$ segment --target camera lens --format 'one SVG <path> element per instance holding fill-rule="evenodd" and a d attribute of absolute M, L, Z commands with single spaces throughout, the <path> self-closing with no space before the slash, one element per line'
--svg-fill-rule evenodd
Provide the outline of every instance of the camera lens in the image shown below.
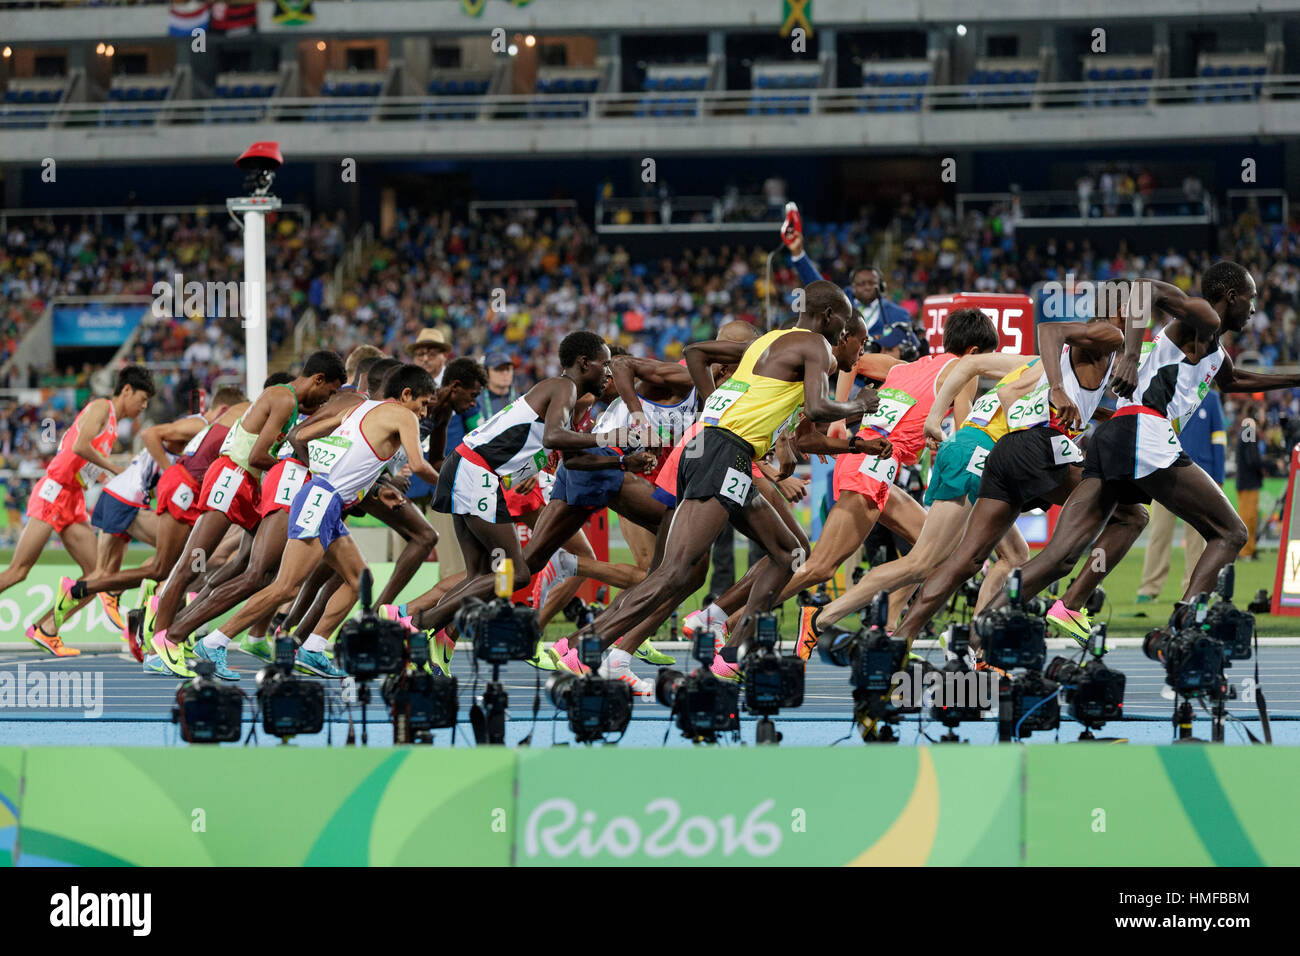
<path fill-rule="evenodd" d="M 1150 659 L 1159 662 L 1163 661 L 1167 645 L 1170 638 L 1163 630 L 1157 628 L 1148 632 L 1143 641 L 1143 653 Z"/>
<path fill-rule="evenodd" d="M 547 680 L 546 689 L 551 703 L 558 710 L 567 711 L 573 684 L 578 678 L 571 673 L 556 673 Z"/>
<path fill-rule="evenodd" d="M 670 708 L 674 706 L 678 690 L 685 679 L 685 675 L 678 671 L 667 668 L 659 670 L 655 683 L 655 694 L 657 702 L 662 705 Z"/>

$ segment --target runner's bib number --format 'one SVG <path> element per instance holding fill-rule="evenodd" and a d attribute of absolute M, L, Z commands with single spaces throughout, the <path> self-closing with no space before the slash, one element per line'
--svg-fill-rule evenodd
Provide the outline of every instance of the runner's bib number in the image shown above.
<path fill-rule="evenodd" d="M 181 485 L 176 488 L 171 497 L 171 503 L 183 511 L 188 511 L 192 506 L 194 499 L 194 493 L 193 489 L 185 485 Z"/>
<path fill-rule="evenodd" d="M 733 379 L 728 379 L 713 392 L 706 401 L 703 408 L 702 420 L 712 426 L 717 426 L 723 414 L 751 388 L 748 383 L 738 382 Z"/>
<path fill-rule="evenodd" d="M 985 462 L 989 454 L 990 449 L 983 447 L 978 447 L 974 451 L 967 465 L 966 470 L 971 473 L 976 475 L 982 477 L 984 473 Z"/>
<path fill-rule="evenodd" d="M 321 523 L 330 502 L 334 496 L 334 492 L 318 488 L 313 490 L 304 504 L 297 521 L 298 528 L 308 536 L 316 536 L 319 532 Z"/>
<path fill-rule="evenodd" d="M 1066 436 L 1057 434 L 1052 437 L 1052 446 L 1053 458 L 1056 465 L 1071 464 L 1080 464 L 1084 461 L 1083 453 L 1073 441 Z"/>
<path fill-rule="evenodd" d="M 284 467 L 276 490 L 274 499 L 277 504 L 291 505 L 294 497 L 303 486 L 307 475 L 307 470 L 295 462 L 287 462 Z"/>
<path fill-rule="evenodd" d="M 747 496 L 752 485 L 752 475 L 743 473 L 729 466 L 725 474 L 720 492 L 721 495 L 741 505 L 745 504 Z"/>
<path fill-rule="evenodd" d="M 775 446 L 779 439 L 784 435 L 786 431 L 792 427 L 803 409 L 802 403 L 771 433 L 770 446 Z"/>
<path fill-rule="evenodd" d="M 892 484 L 897 473 L 898 467 L 897 461 L 891 457 L 889 458 L 873 457 L 867 456 L 859 467 L 860 473 L 868 475 L 887 485 Z"/>
<path fill-rule="evenodd" d="M 313 473 L 318 475 L 327 476 L 353 443 L 351 439 L 336 435 L 332 435 L 312 440 L 308 443 L 310 468 Z"/>
<path fill-rule="evenodd" d="M 877 391 L 878 403 L 876 411 L 863 419 L 862 425 L 887 435 L 894 429 L 905 414 L 916 404 L 917 400 L 907 393 L 895 388 L 884 388 Z"/>
<path fill-rule="evenodd" d="M 996 391 L 990 391 L 976 400 L 972 405 L 966 421 L 977 425 L 986 426 L 993 420 L 1001 406 Z"/>
<path fill-rule="evenodd" d="M 47 477 L 43 481 L 38 492 L 38 497 L 47 502 L 53 504 L 63 489 L 61 484 Z"/>
<path fill-rule="evenodd" d="M 1009 429 L 1018 430 L 1047 424 L 1049 420 L 1050 405 L 1049 400 L 1049 386 L 1045 382 L 1032 392 L 1013 403 L 1006 415 Z"/>
<path fill-rule="evenodd" d="M 223 513 L 227 513 L 242 478 L 241 469 L 234 467 L 225 467 L 221 472 L 213 486 L 206 503 L 209 508 Z"/>

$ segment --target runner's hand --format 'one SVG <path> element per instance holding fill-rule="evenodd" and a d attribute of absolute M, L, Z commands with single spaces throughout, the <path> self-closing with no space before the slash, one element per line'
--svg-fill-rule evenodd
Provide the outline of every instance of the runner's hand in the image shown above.
<path fill-rule="evenodd" d="M 870 415 L 876 411 L 879 403 L 877 392 L 873 386 L 868 385 L 859 390 L 853 401 L 862 411 L 863 415 Z"/>
<path fill-rule="evenodd" d="M 806 497 L 808 480 L 794 476 L 790 476 L 778 482 L 777 486 L 782 495 L 791 503 L 796 503 Z"/>
<path fill-rule="evenodd" d="M 526 479 L 513 489 L 517 494 L 523 496 L 528 494 L 537 486 L 538 480 L 535 475 Z"/>
<path fill-rule="evenodd" d="M 1122 354 L 1116 361 L 1115 366 L 1112 372 L 1110 384 L 1115 394 L 1122 398 L 1131 398 L 1136 388 L 1137 382 L 1137 375 L 1139 360 L 1137 356 Z"/>
<path fill-rule="evenodd" d="M 394 488 L 386 485 L 379 488 L 377 492 L 380 502 L 391 508 L 401 508 L 405 503 L 407 498 Z"/>
<path fill-rule="evenodd" d="M 1080 414 L 1079 410 L 1062 387 L 1055 387 L 1050 390 L 1049 399 L 1051 406 L 1055 411 L 1060 424 L 1068 430 L 1073 429 L 1077 430 L 1081 427 Z"/>
<path fill-rule="evenodd" d="M 870 456 L 882 458 L 891 456 L 892 450 L 892 444 L 888 438 L 882 437 L 863 439 L 863 444 L 865 447 L 865 453 Z"/>
<path fill-rule="evenodd" d="M 928 448 L 933 451 L 936 450 L 945 438 L 943 431 L 941 422 L 934 422 L 927 416 L 924 428 Z"/>
<path fill-rule="evenodd" d="M 624 457 L 623 461 L 627 471 L 640 474 L 650 473 L 658 462 L 656 456 L 646 451 L 638 451 Z"/>

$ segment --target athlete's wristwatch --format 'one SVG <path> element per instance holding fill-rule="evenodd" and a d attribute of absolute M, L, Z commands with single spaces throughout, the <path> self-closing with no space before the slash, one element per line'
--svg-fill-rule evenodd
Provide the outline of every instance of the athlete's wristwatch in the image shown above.
<path fill-rule="evenodd" d="M 627 466 L 625 460 L 626 456 L 620 453 L 618 460 L 620 469 L 625 472 L 627 471 Z"/>
<path fill-rule="evenodd" d="M 855 453 L 865 453 L 865 451 L 859 451 L 857 443 L 861 441 L 865 446 L 865 440 L 862 439 L 860 435 L 854 434 L 849 440 L 850 450 Z"/>

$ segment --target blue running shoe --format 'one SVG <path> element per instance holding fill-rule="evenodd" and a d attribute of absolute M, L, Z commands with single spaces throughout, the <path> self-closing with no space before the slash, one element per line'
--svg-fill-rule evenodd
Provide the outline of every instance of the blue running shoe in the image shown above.
<path fill-rule="evenodd" d="M 297 652 L 295 660 L 296 668 L 306 673 L 316 676 L 334 679 L 341 679 L 348 676 L 346 672 L 338 667 L 321 652 L 309 651 L 301 646 Z"/>
<path fill-rule="evenodd" d="M 194 653 L 196 658 L 212 662 L 216 665 L 215 675 L 222 680 L 237 681 L 241 679 L 241 675 L 229 668 L 227 661 L 227 647 L 213 648 L 209 647 L 200 639 L 194 646 Z"/>
<path fill-rule="evenodd" d="M 170 677 L 171 673 L 164 665 L 161 657 L 156 654 L 150 654 L 143 660 L 143 672 L 151 674 L 158 674 Z"/>

